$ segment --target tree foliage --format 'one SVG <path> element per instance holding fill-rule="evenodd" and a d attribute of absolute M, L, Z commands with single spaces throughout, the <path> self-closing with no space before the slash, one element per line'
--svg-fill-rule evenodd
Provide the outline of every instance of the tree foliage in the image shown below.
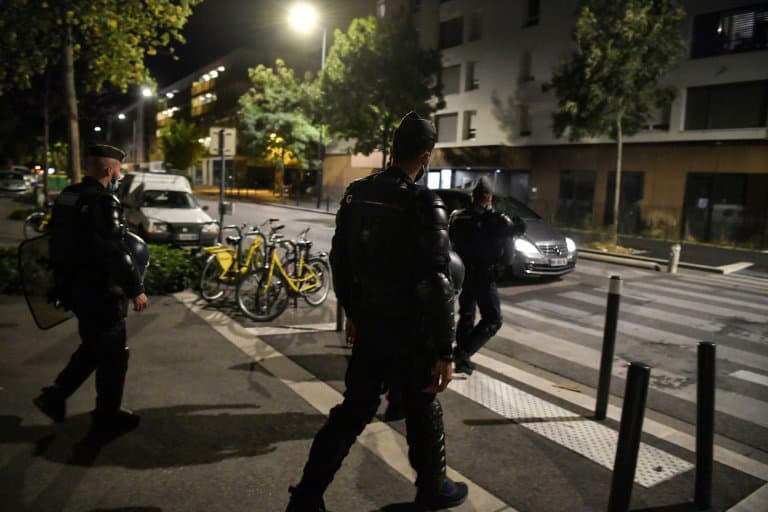
<path fill-rule="evenodd" d="M 677 0 L 586 0 L 579 11 L 573 35 L 577 47 L 569 60 L 561 64 L 554 72 L 552 80 L 558 99 L 558 106 L 553 115 L 555 134 L 560 138 L 567 130 L 570 140 L 576 140 L 588 136 L 609 136 L 615 139 L 618 121 L 624 134 L 634 133 L 645 126 L 654 109 L 669 103 L 674 98 L 675 90 L 660 83 L 666 73 L 676 65 L 683 53 L 684 43 L 679 25 L 684 13 Z"/>
<path fill-rule="evenodd" d="M 309 159 L 317 156 L 317 145 L 320 134 L 318 125 L 313 118 L 313 112 L 319 102 L 319 92 L 317 81 L 308 74 L 301 79 L 297 79 L 293 70 L 287 67 L 283 61 L 278 59 L 275 64 L 274 68 L 261 65 L 248 71 L 253 86 L 240 99 L 240 116 L 241 136 L 247 151 L 252 155 L 280 166 L 293 158 L 301 165 L 308 165 Z"/>
<path fill-rule="evenodd" d="M 132 84 L 148 82 L 150 78 L 144 63 L 145 55 L 154 55 L 161 49 L 173 52 L 172 41 L 184 42 L 181 31 L 194 6 L 202 0 L 144 0 L 140 2 L 119 0 L 69 0 L 65 2 L 56 1 L 4 0 L 3 15 L 0 19 L 0 95 L 11 86 L 26 88 L 48 68 L 60 63 L 66 39 L 66 26 L 73 28 L 73 48 L 75 60 L 81 62 L 87 74 L 81 78 L 90 90 L 100 91 L 106 82 L 124 91 Z"/>
<path fill-rule="evenodd" d="M 154 55 L 161 49 L 174 50 L 169 46 L 173 41 L 184 42 L 181 31 L 194 6 L 202 0 L 148 0 L 136 1 L 114 0 L 3 0 L 0 21 L 0 95 L 14 88 L 26 89 L 47 70 L 61 66 L 64 77 L 64 91 L 62 95 L 66 100 L 70 140 L 70 171 L 73 181 L 80 181 L 78 113 L 74 74 L 76 68 L 81 74 L 79 82 L 85 85 L 85 91 L 100 92 L 107 83 L 123 91 L 131 84 L 151 81 L 143 60 L 146 55 Z"/>
<path fill-rule="evenodd" d="M 647 124 L 655 109 L 668 105 L 675 96 L 675 89 L 662 83 L 665 74 L 673 68 L 682 56 L 685 46 L 680 27 L 684 12 L 677 0 L 584 0 L 578 12 L 573 34 L 576 48 L 570 59 L 559 65 L 553 73 L 552 82 L 558 98 L 558 105 L 553 114 L 553 129 L 557 137 L 567 134 L 572 141 L 588 136 L 609 136 L 617 142 L 616 185 L 614 196 L 612 234 L 614 245 L 617 239 L 618 214 L 621 182 L 622 145 L 624 135 L 635 133 Z"/>
<path fill-rule="evenodd" d="M 337 29 L 320 79 L 323 98 L 323 120 L 331 130 L 343 138 L 355 140 L 354 151 L 367 154 L 381 149 L 385 160 L 391 135 L 403 115 L 414 109 L 424 117 L 443 107 L 442 87 L 437 78 L 441 69 L 441 60 L 438 51 L 421 49 L 411 18 L 405 16 L 386 19 L 371 17 L 354 19 L 345 33 Z"/>
<path fill-rule="evenodd" d="M 197 126 L 188 122 L 171 118 L 161 129 L 158 141 L 166 167 L 185 170 L 200 162 L 202 158 L 207 152 L 207 148 L 197 140 L 203 135 Z"/>

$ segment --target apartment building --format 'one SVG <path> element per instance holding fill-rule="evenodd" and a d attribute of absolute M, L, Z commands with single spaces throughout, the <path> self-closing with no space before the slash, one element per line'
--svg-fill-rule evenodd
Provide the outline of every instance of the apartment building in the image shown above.
<path fill-rule="evenodd" d="M 611 222 L 615 176 L 616 145 L 609 139 L 590 139 L 572 142 L 554 137 L 551 116 L 558 100 L 549 84 L 554 66 L 572 52 L 572 29 L 579 0 L 391 0 L 378 5 L 386 16 L 411 8 L 422 46 L 442 50 L 445 108 L 434 114 L 439 136 L 428 180 L 429 187 L 462 187 L 484 173 L 495 181 L 498 192 L 517 196 L 545 216 L 567 226 L 598 228 Z M 625 139 L 621 194 L 620 231 L 713 242 L 728 241 L 768 247 L 768 43 L 768 2 L 725 0 L 688 0 L 681 2 L 687 14 L 681 28 L 688 48 L 685 58 L 663 80 L 678 90 L 673 103 L 657 111 L 645 130 Z"/>

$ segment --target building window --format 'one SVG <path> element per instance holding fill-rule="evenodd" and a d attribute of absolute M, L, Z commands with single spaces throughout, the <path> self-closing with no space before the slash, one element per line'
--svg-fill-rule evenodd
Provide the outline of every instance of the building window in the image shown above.
<path fill-rule="evenodd" d="M 530 136 L 532 132 L 529 108 L 527 105 L 518 105 L 518 113 L 519 135 L 522 137 L 526 136 Z"/>
<path fill-rule="evenodd" d="M 535 80 L 532 72 L 532 52 L 529 50 L 524 50 L 521 55 L 520 66 L 519 82 L 524 83 Z"/>
<path fill-rule="evenodd" d="M 694 17 L 693 36 L 691 47 L 691 58 L 698 58 L 739 52 L 759 50 L 768 48 L 768 5 L 764 4 L 738 10 L 724 11 L 704 14 Z"/>
<path fill-rule="evenodd" d="M 463 17 L 458 17 L 440 23 L 439 30 L 439 48 L 443 49 L 461 45 L 463 41 Z"/>
<path fill-rule="evenodd" d="M 768 80 L 759 81 L 688 88 L 687 93 L 685 119 L 685 130 L 725 129 L 740 128 L 753 128 L 766 126 L 766 113 L 768 109 Z"/>
<path fill-rule="evenodd" d="M 436 126 L 438 134 L 437 138 L 437 142 L 455 142 L 457 138 L 458 116 L 457 112 L 450 114 L 436 115 Z"/>
<path fill-rule="evenodd" d="M 539 21 L 540 13 L 540 0 L 527 0 L 527 6 L 524 27 L 538 25 Z"/>
<path fill-rule="evenodd" d="M 482 35 L 482 15 L 481 11 L 477 10 L 477 11 L 472 12 L 469 18 L 468 37 L 468 41 L 476 41 L 481 39 Z"/>
<path fill-rule="evenodd" d="M 212 110 L 213 104 L 217 99 L 216 93 L 206 93 L 192 98 L 191 103 L 192 108 L 191 113 L 192 116 L 198 116 L 206 113 Z"/>
<path fill-rule="evenodd" d="M 656 108 L 651 114 L 651 115 L 647 121 L 647 125 L 645 129 L 651 131 L 657 130 L 658 131 L 668 131 L 669 127 L 671 111 L 671 103 L 664 106 Z"/>
<path fill-rule="evenodd" d="M 443 87 L 443 94 L 446 95 L 460 93 L 460 74 L 461 66 L 459 65 L 444 67 L 441 72 L 440 81 Z"/>
<path fill-rule="evenodd" d="M 474 90 L 479 88 L 479 80 L 477 74 L 478 63 L 473 61 L 469 61 L 466 66 L 466 71 L 465 90 L 469 91 Z"/>
<path fill-rule="evenodd" d="M 561 225 L 586 228 L 591 227 L 594 202 L 596 171 L 561 171 L 556 218 L 556 222 Z"/>
<path fill-rule="evenodd" d="M 477 111 L 465 111 L 463 117 L 463 140 L 472 140 L 476 138 L 476 121 Z"/>

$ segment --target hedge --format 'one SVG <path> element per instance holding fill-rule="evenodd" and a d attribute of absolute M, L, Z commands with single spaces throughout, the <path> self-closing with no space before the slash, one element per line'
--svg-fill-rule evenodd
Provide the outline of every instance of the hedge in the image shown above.
<path fill-rule="evenodd" d="M 196 287 L 199 279 L 201 268 L 200 262 L 197 256 L 187 250 L 161 245 L 150 244 L 150 265 L 145 276 L 145 287 L 148 294 L 157 295 L 174 293 L 189 288 Z M 18 270 L 18 251 L 16 247 L 1 247 L 0 252 L 0 294 L 17 295 L 23 293 Z"/>

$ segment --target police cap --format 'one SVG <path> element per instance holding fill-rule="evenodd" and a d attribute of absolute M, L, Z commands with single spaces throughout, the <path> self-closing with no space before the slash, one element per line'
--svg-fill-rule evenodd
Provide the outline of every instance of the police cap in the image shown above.
<path fill-rule="evenodd" d="M 104 144 L 94 144 L 88 147 L 88 156 L 93 157 L 103 157 L 115 159 L 122 162 L 125 156 L 125 152 L 118 148 L 110 145 Z"/>

